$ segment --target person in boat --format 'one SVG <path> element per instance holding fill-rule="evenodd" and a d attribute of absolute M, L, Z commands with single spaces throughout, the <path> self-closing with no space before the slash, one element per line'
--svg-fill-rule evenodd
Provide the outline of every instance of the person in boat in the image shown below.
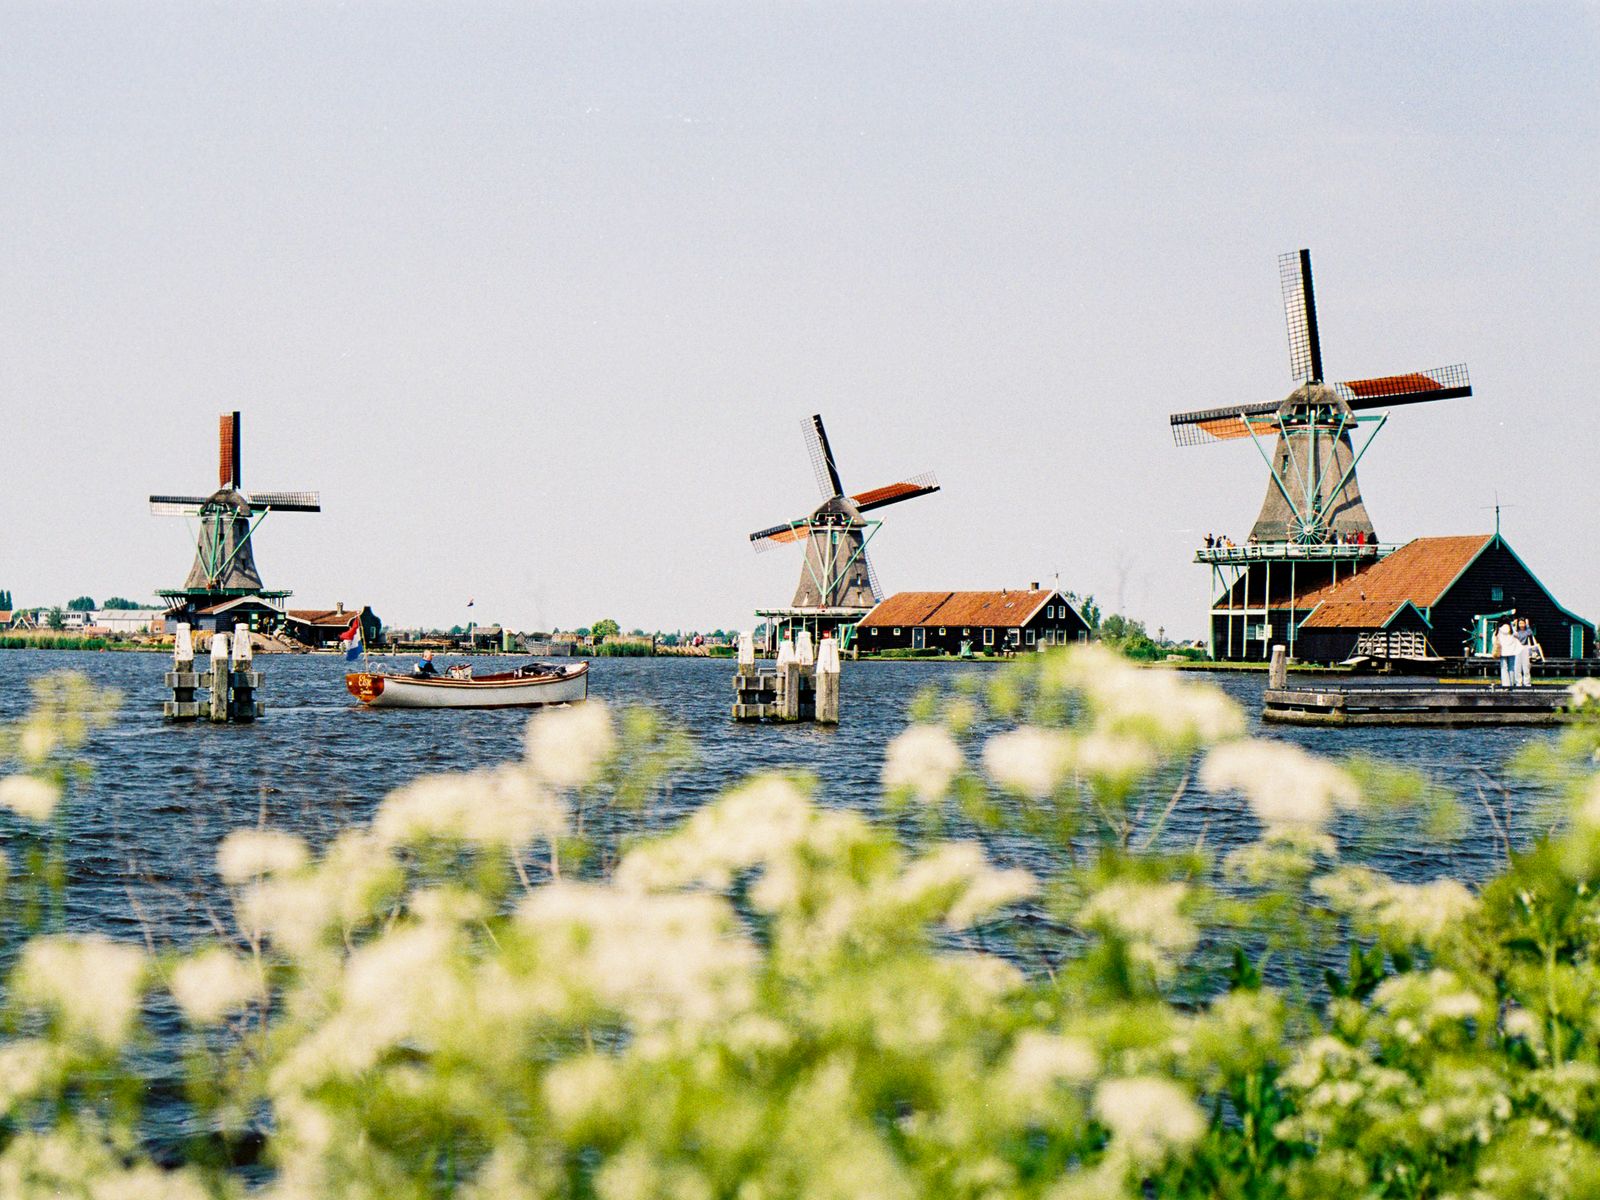
<path fill-rule="evenodd" d="M 424 650 L 423 659 L 413 667 L 413 675 L 425 678 L 437 678 L 439 673 L 433 662 L 433 650 Z"/>

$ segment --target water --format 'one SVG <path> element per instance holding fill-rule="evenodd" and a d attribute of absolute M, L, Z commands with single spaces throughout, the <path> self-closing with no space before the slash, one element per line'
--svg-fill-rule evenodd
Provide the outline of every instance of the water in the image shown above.
<path fill-rule="evenodd" d="M 216 845 L 229 829 L 261 823 L 298 832 L 319 844 L 347 825 L 367 821 L 385 793 L 422 774 L 491 765 L 520 755 L 526 712 L 369 710 L 343 691 L 344 660 L 320 656 L 263 657 L 267 717 L 250 727 L 165 723 L 159 715 L 167 660 L 154 654 L 13 652 L 0 656 L 0 720 L 25 711 L 30 677 L 71 667 L 124 694 L 124 707 L 114 727 L 98 732 L 84 754 L 94 773 L 70 804 L 70 925 L 172 943 L 209 932 L 222 897 L 211 868 Z M 921 687 L 994 666 L 906 662 L 848 665 L 841 727 L 737 725 L 728 719 L 731 664 L 727 659 L 595 659 L 591 675 L 591 695 L 618 703 L 647 703 L 692 733 L 698 746 L 699 765 L 638 819 L 645 829 L 668 828 L 710 797 L 754 770 L 798 767 L 818 777 L 823 803 L 877 811 L 884 745 L 906 722 L 906 707 Z M 1492 824 L 1475 794 L 1478 787 L 1507 785 L 1516 841 L 1536 833 L 1549 812 L 1536 790 L 1508 779 L 1504 764 L 1524 744 L 1549 733 L 1524 729 L 1279 729 L 1268 733 L 1326 753 L 1363 752 L 1421 767 L 1468 797 L 1469 826 L 1463 838 L 1441 846 L 1416 829 L 1390 829 L 1369 860 L 1401 878 L 1420 879 L 1446 873 L 1474 881 L 1492 873 L 1502 861 Z M 1225 850 L 1254 837 L 1254 825 L 1233 803 L 1194 794 L 1173 816 L 1172 836 Z M 1048 849 L 1008 839 L 991 847 L 998 857 L 1047 873 L 1054 863 Z M 1264 675 L 1209 675 L 1255 718 Z"/>

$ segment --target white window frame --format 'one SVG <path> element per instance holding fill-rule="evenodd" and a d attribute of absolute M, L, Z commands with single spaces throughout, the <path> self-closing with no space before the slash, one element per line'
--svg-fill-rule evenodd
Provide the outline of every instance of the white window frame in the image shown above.
<path fill-rule="evenodd" d="M 983 645 L 992 647 L 995 643 L 995 630 L 991 627 L 985 627 L 983 633 Z"/>
<path fill-rule="evenodd" d="M 1036 635 L 1034 630 L 1029 629 L 1025 631 L 1025 642 L 1027 646 L 1034 646 L 1036 643 Z"/>

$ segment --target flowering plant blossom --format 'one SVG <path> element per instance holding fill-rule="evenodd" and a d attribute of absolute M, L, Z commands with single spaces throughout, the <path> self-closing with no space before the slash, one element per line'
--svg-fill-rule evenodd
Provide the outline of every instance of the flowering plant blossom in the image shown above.
<path fill-rule="evenodd" d="M 601 792 L 633 809 L 687 760 L 659 717 L 588 706 L 535 719 L 521 761 L 409 783 L 314 855 L 298 837 L 268 828 L 233 831 L 216 850 L 233 929 L 176 950 L 54 926 L 16 946 L 4 981 L 7 1021 L 0 1035 L 0 1195 L 112 1197 L 758 1197 L 1429 1197 L 1589 1195 L 1600 1189 L 1600 793 L 1592 774 L 1600 724 L 1556 739 L 1541 769 L 1565 762 L 1569 816 L 1476 890 L 1450 878 L 1395 880 L 1352 857 L 1367 823 L 1410 816 L 1429 791 L 1403 771 L 1329 761 L 1279 742 L 1246 739 L 1239 709 L 1217 690 L 1092 651 L 1039 657 L 930 706 L 886 751 L 884 789 L 917 797 L 917 807 L 820 806 L 804 777 L 757 775 L 699 806 L 669 829 L 581 856 L 571 844 L 596 832 Z M 2 742 L 20 777 L 47 780 L 94 722 L 72 716 L 62 684 Z M 165 1039 L 180 1038 L 193 1139 L 154 1145 L 141 1075 Z M 0 812 L 18 864 L 48 862 L 50 829 L 22 803 Z M 1214 855 L 1182 822 L 1199 797 L 1255 839 Z M 7 896 L 18 891 L 33 865 L 12 865 Z"/>

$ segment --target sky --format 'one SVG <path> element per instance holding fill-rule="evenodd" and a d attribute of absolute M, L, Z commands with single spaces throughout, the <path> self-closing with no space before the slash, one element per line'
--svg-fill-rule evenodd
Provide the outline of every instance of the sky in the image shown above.
<path fill-rule="evenodd" d="M 1282 251 L 1312 248 L 1325 366 L 1335 380 L 1468 362 L 1475 396 L 1396 411 L 1358 470 L 1381 539 L 1490 531 L 1497 500 L 1506 537 L 1566 606 L 1600 617 L 1597 378 L 1600 374 L 1600 6 L 1412 4 L 173 4 L 147 3 L 0 4 L 0 443 L 4 448 L 0 582 L 21 606 L 179 586 L 193 556 L 190 527 L 149 513 L 147 495 L 214 487 L 217 413 L 243 411 L 245 489 L 319 489 L 323 513 L 270 515 L 256 537 L 259 569 L 300 608 L 368 603 L 389 623 L 573 627 L 610 615 L 627 628 L 748 628 L 755 608 L 788 603 L 802 568 L 797 546 L 754 555 L 747 535 L 817 504 L 800 422 L 820 411 L 850 491 L 931 469 L 942 491 L 884 511 L 871 556 L 887 591 L 1061 585 L 1179 637 L 1202 634 L 1210 573 L 1190 560 L 1204 533 L 1247 534 L 1268 482 L 1249 443 L 1175 448 L 1168 413 L 1281 398 L 1292 386 L 1275 260 Z"/>

